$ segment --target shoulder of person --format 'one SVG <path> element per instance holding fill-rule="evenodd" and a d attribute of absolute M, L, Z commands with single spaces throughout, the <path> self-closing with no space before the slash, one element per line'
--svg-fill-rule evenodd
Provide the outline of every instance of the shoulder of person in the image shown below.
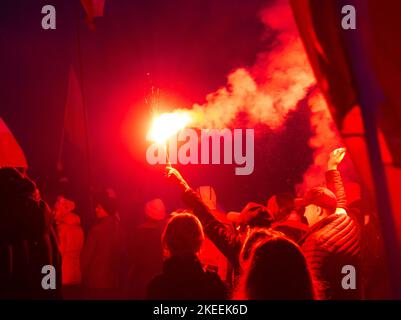
<path fill-rule="evenodd" d="M 213 299 L 223 299 L 227 298 L 228 293 L 226 285 L 224 283 L 219 276 L 215 271 L 206 270 L 205 273 L 207 280 L 208 285 L 210 286 L 210 290 L 215 293 Z"/>
<path fill-rule="evenodd" d="M 210 270 L 205 270 L 204 272 L 206 279 L 212 283 L 214 283 L 218 284 L 223 283 L 217 272 Z"/>
<path fill-rule="evenodd" d="M 162 294 L 165 290 L 166 282 L 165 276 L 162 274 L 157 274 L 149 283 L 147 289 L 147 298 L 150 299 L 161 299 L 162 295 Z"/>

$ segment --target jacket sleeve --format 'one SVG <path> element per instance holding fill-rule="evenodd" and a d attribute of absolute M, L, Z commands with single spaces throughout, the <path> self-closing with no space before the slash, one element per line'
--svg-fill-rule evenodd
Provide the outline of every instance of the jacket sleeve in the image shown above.
<path fill-rule="evenodd" d="M 186 190 L 183 195 L 184 202 L 192 209 L 195 216 L 197 216 L 201 223 L 207 236 L 230 262 L 236 269 L 239 265 L 239 255 L 241 248 L 241 241 L 238 235 L 226 225 L 217 220 L 210 212 L 210 211 L 207 207 L 193 190 Z"/>
<path fill-rule="evenodd" d="M 328 170 L 325 175 L 327 188 L 333 192 L 337 198 L 337 203 L 338 201 L 337 207 L 340 208 L 347 209 L 347 203 L 345 190 L 341 175 L 339 171 L 337 170 Z"/>

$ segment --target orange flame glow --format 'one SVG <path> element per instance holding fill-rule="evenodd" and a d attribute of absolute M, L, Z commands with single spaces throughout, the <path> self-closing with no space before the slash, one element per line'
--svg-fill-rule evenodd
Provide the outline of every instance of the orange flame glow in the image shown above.
<path fill-rule="evenodd" d="M 160 144 L 164 143 L 173 135 L 186 127 L 190 122 L 191 118 L 187 112 L 178 111 L 170 113 L 164 113 L 154 118 L 151 128 L 148 133 L 148 140 L 153 141 Z"/>

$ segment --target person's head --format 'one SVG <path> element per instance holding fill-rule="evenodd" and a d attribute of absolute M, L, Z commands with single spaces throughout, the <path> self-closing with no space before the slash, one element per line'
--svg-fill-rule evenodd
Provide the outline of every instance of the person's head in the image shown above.
<path fill-rule="evenodd" d="M 263 228 L 254 228 L 247 236 L 244 241 L 243 244 L 240 254 L 240 261 L 242 266 L 246 264 L 250 257 L 253 249 L 257 243 L 263 240 L 269 239 L 276 236 L 284 236 L 281 232 L 275 231 L 271 229 Z"/>
<path fill-rule="evenodd" d="M 243 209 L 240 213 L 234 212 L 230 212 L 227 216 L 228 220 L 235 222 L 237 226 L 237 230 L 244 239 L 253 228 L 269 228 L 272 222 L 272 218 L 265 206 L 254 202 L 249 202 Z"/>
<path fill-rule="evenodd" d="M 6 167 L 8 168 L 0 168 L 0 210 L 2 222 L 0 225 L 0 241 L 12 241 L 16 239 L 21 239 L 40 238 L 48 227 L 51 216 L 49 208 L 45 202 L 41 200 L 39 191 L 33 181 L 27 176 L 14 168 Z"/>
<path fill-rule="evenodd" d="M 337 200 L 335 195 L 329 189 L 322 187 L 317 187 L 310 189 L 302 199 L 297 199 L 298 206 L 304 207 L 304 216 L 307 221 L 309 226 L 312 226 L 318 222 L 331 214 L 335 213 L 337 206 Z"/>
<path fill-rule="evenodd" d="M 0 197 L 5 199 L 3 201 L 12 200 L 19 198 L 27 198 L 25 197 L 33 198 L 37 200 L 41 197 L 35 183 L 28 177 L 15 168 L 5 167 L 0 169 Z"/>
<path fill-rule="evenodd" d="M 145 205 L 145 214 L 146 218 L 155 221 L 161 221 L 165 219 L 166 214 L 166 210 L 163 201 L 160 199 L 154 199 L 150 201 L 148 201 Z"/>
<path fill-rule="evenodd" d="M 58 220 L 60 219 L 66 214 L 73 211 L 75 208 L 75 203 L 71 200 L 68 199 L 63 196 L 58 196 L 54 207 L 55 213 L 55 219 Z"/>
<path fill-rule="evenodd" d="M 197 217 L 190 213 L 186 212 L 187 213 L 173 213 L 170 219 L 169 219 L 162 235 L 162 244 L 166 256 L 180 256 L 195 255 L 199 252 L 204 240 L 204 235 L 202 226 Z"/>
<path fill-rule="evenodd" d="M 270 197 L 267 203 L 267 208 L 268 212 L 272 215 L 275 221 L 281 221 L 293 211 L 295 207 L 294 202 L 294 196 L 288 193 L 283 193 L 275 195 L 271 197 Z"/>
<path fill-rule="evenodd" d="M 96 217 L 101 218 L 109 216 L 116 215 L 118 210 L 117 203 L 116 195 L 113 189 L 107 189 L 96 193 L 95 192 L 94 199 Z"/>
<path fill-rule="evenodd" d="M 308 268 L 306 260 L 297 244 L 286 238 L 281 236 L 275 236 L 256 242 L 250 258 L 243 272 L 238 289 L 237 288 L 236 298 L 256 300 L 310 300 L 314 299 L 314 288 L 310 272 Z"/>

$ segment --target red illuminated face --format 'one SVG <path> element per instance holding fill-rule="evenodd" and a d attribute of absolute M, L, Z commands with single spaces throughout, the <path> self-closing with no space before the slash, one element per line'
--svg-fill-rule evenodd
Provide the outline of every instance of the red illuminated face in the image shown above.
<path fill-rule="evenodd" d="M 96 217 L 97 218 L 101 218 L 106 217 L 108 216 L 107 212 L 103 209 L 101 205 L 97 205 L 95 209 Z"/>
<path fill-rule="evenodd" d="M 322 208 L 319 207 L 319 206 L 312 204 L 306 206 L 305 209 L 304 217 L 306 218 L 309 226 L 313 226 L 316 223 L 321 220 L 322 214 Z"/>

